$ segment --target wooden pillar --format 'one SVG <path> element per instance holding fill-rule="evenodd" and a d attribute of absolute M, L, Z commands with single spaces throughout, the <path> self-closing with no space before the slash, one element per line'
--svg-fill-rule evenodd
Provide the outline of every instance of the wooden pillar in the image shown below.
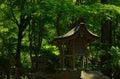
<path fill-rule="evenodd" d="M 73 55 L 70 55 L 69 58 L 69 70 L 74 70 L 75 68 L 75 59 Z"/>
<path fill-rule="evenodd" d="M 63 45 L 61 45 L 63 44 L 59 45 L 60 57 L 60 69 L 63 70 L 64 68 L 64 54 Z"/>
<path fill-rule="evenodd" d="M 86 67 L 84 68 L 88 69 L 88 56 L 86 56 Z"/>
<path fill-rule="evenodd" d="M 74 48 L 74 42 L 72 41 L 70 42 L 69 51 L 70 55 L 69 60 L 70 69 L 73 70 L 75 69 L 75 55 L 74 54 L 75 52 L 73 48 Z"/>
<path fill-rule="evenodd" d="M 75 70 L 75 52 L 74 48 L 75 46 L 75 42 L 72 42 L 72 44 L 71 49 L 73 50 L 71 50 L 73 55 L 73 70 Z M 74 41 L 75 41 L 75 40 L 74 39 Z"/>
<path fill-rule="evenodd" d="M 86 70 L 88 66 L 88 56 L 83 56 L 83 58 L 82 69 Z"/>
<path fill-rule="evenodd" d="M 82 56 L 82 69 L 86 68 L 83 66 L 85 66 L 84 63 L 84 56 Z"/>

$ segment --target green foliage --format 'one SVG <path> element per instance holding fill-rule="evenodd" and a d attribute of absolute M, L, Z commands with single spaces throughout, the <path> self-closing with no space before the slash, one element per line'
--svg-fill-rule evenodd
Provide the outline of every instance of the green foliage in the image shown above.
<path fill-rule="evenodd" d="M 112 47 L 109 52 L 106 52 L 100 49 L 101 42 L 99 41 L 90 45 L 88 50 L 94 54 L 90 56 L 90 60 L 96 61 L 95 62 L 91 64 L 91 62 L 89 65 L 91 68 L 100 70 L 107 71 L 113 67 L 114 75 L 117 79 L 120 77 L 118 76 L 120 69 L 120 61 L 119 57 L 120 53 L 119 47 L 120 49 L 120 34 L 119 36 L 120 30 L 120 18 L 119 20 L 120 14 L 120 5 L 119 7 L 120 1 L 118 0 L 113 0 L 115 1 L 108 0 L 109 4 L 102 4 L 101 5 L 100 0 L 83 0 L 83 3 L 79 5 L 75 5 L 75 0 L 73 2 L 69 0 L 13 0 L 5 1 L 7 0 L 3 1 L 0 1 L 0 52 L 0 70 L 1 68 L 3 73 L 4 72 L 3 68 L 5 64 L 9 65 L 9 66 L 5 68 L 8 72 L 10 68 L 11 67 L 8 61 L 10 57 L 11 56 L 15 56 L 16 49 L 17 43 L 17 36 L 18 28 L 16 27 L 17 21 L 16 23 L 16 19 L 20 25 L 20 19 L 21 15 L 25 15 L 25 19 L 29 14 L 35 21 L 35 26 L 33 26 L 33 28 L 26 28 L 23 33 L 22 45 L 21 47 L 22 51 L 21 55 L 22 75 L 26 75 L 26 74 L 31 72 L 31 66 L 29 54 L 30 49 L 29 48 L 30 43 L 29 38 L 29 29 L 32 33 L 34 27 L 35 30 L 34 35 L 34 40 L 31 42 L 34 44 L 34 48 L 38 43 L 36 42 L 39 42 L 39 38 L 43 39 L 42 40 L 41 46 L 38 51 L 40 51 L 40 56 L 45 57 L 47 60 L 48 67 L 47 65 L 46 70 L 51 70 L 51 71 L 58 67 L 59 63 L 59 53 L 58 48 L 54 47 L 52 47 L 49 43 L 53 38 L 57 37 L 57 32 L 55 28 L 59 26 L 60 35 L 65 34 L 70 28 L 69 26 L 76 21 L 81 18 L 84 18 L 86 23 L 85 23 L 87 27 L 88 28 L 93 32 L 99 35 L 101 34 L 101 20 L 105 18 L 108 20 L 112 21 L 114 26 L 112 27 L 114 30 L 115 37 L 113 36 L 115 40 L 115 44 L 112 44 L 116 46 L 117 47 Z M 105 54 L 110 54 L 110 58 L 106 59 L 104 63 L 101 62 L 101 57 L 107 55 Z M 32 21 L 30 21 L 30 26 L 32 23 Z M 39 36 L 39 33 L 41 33 L 41 36 Z M 100 67 L 101 65 L 102 63 L 102 68 Z M 2 53 L 3 54 L 5 55 L 3 57 Z"/>
<path fill-rule="evenodd" d="M 120 69 L 120 49 L 117 47 L 113 47 L 115 46 L 111 47 L 111 48 L 108 52 L 103 50 L 98 50 L 98 49 L 95 51 L 91 51 L 93 52 L 90 57 L 89 59 L 91 63 L 89 63 L 89 68 L 93 70 L 97 70 L 101 71 L 106 75 L 110 76 L 111 78 L 113 75 L 113 78 L 118 79 L 119 77 L 119 75 L 118 75 L 120 72 L 119 73 Z"/>
<path fill-rule="evenodd" d="M 21 61 L 22 65 L 21 63 L 22 67 L 22 73 L 21 71 L 22 75 L 22 76 L 26 76 L 27 75 L 32 71 L 31 66 L 31 62 L 30 57 L 28 53 L 27 54 L 23 52 L 21 56 Z"/>
<path fill-rule="evenodd" d="M 104 66 L 104 71 L 106 71 L 111 70 L 113 73 L 113 77 L 116 79 L 118 79 L 120 76 L 117 74 L 120 74 L 119 70 L 120 72 L 120 49 L 117 47 L 113 47 L 115 46 L 111 47 L 110 51 L 109 52 L 111 56 L 111 58 L 105 62 L 107 63 L 104 64 L 105 68 Z"/>

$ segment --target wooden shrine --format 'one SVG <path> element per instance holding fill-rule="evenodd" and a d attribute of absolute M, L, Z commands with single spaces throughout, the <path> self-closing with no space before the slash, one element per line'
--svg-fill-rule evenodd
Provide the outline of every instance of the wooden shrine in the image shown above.
<path fill-rule="evenodd" d="M 88 50 L 87 52 L 87 47 L 88 43 L 92 42 L 98 39 L 99 39 L 99 37 L 88 30 L 83 22 L 80 23 L 80 24 L 72 29 L 67 33 L 64 35 L 58 37 L 52 40 L 51 43 L 52 45 L 56 45 L 59 49 L 60 53 L 60 66 L 61 70 L 64 70 L 65 66 L 65 59 L 69 60 L 67 61 L 68 65 L 68 69 L 73 70 L 75 69 L 75 57 L 78 56 L 82 56 L 86 58 L 87 59 L 87 58 L 89 55 Z M 86 62 L 88 61 L 86 60 L 84 61 L 83 62 L 83 69 L 84 67 L 84 62 Z"/>

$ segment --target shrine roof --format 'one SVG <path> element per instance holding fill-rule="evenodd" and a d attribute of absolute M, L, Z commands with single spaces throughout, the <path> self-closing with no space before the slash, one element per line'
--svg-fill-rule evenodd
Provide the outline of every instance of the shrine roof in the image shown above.
<path fill-rule="evenodd" d="M 55 45 L 53 44 L 63 43 L 68 41 L 72 39 L 76 39 L 76 36 L 80 35 L 83 30 L 87 36 L 88 43 L 89 42 L 91 42 L 99 38 L 97 35 L 88 30 L 83 22 L 79 24 L 80 25 L 73 28 L 68 32 L 65 34 L 61 36 L 59 36 L 56 38 L 54 38 L 51 42 L 51 44 Z"/>

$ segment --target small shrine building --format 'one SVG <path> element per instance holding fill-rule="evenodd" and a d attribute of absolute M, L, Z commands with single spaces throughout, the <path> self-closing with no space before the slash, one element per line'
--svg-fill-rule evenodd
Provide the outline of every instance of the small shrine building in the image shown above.
<path fill-rule="evenodd" d="M 83 61 L 83 67 L 84 69 L 84 64 L 85 66 L 84 62 L 87 62 L 87 58 L 89 55 L 88 50 L 87 52 L 87 47 L 88 43 L 92 42 L 98 39 L 99 39 L 99 37 L 88 30 L 83 22 L 82 22 L 77 26 L 75 27 L 65 34 L 56 38 L 54 38 L 51 42 L 52 45 L 56 45 L 59 49 L 60 53 L 60 69 L 63 70 L 64 70 L 65 66 L 65 63 L 68 63 L 67 69 L 68 68 L 70 70 L 75 70 L 75 57 L 77 56 L 81 56 L 86 57 L 86 61 Z M 67 59 L 67 62 L 66 61 Z"/>

